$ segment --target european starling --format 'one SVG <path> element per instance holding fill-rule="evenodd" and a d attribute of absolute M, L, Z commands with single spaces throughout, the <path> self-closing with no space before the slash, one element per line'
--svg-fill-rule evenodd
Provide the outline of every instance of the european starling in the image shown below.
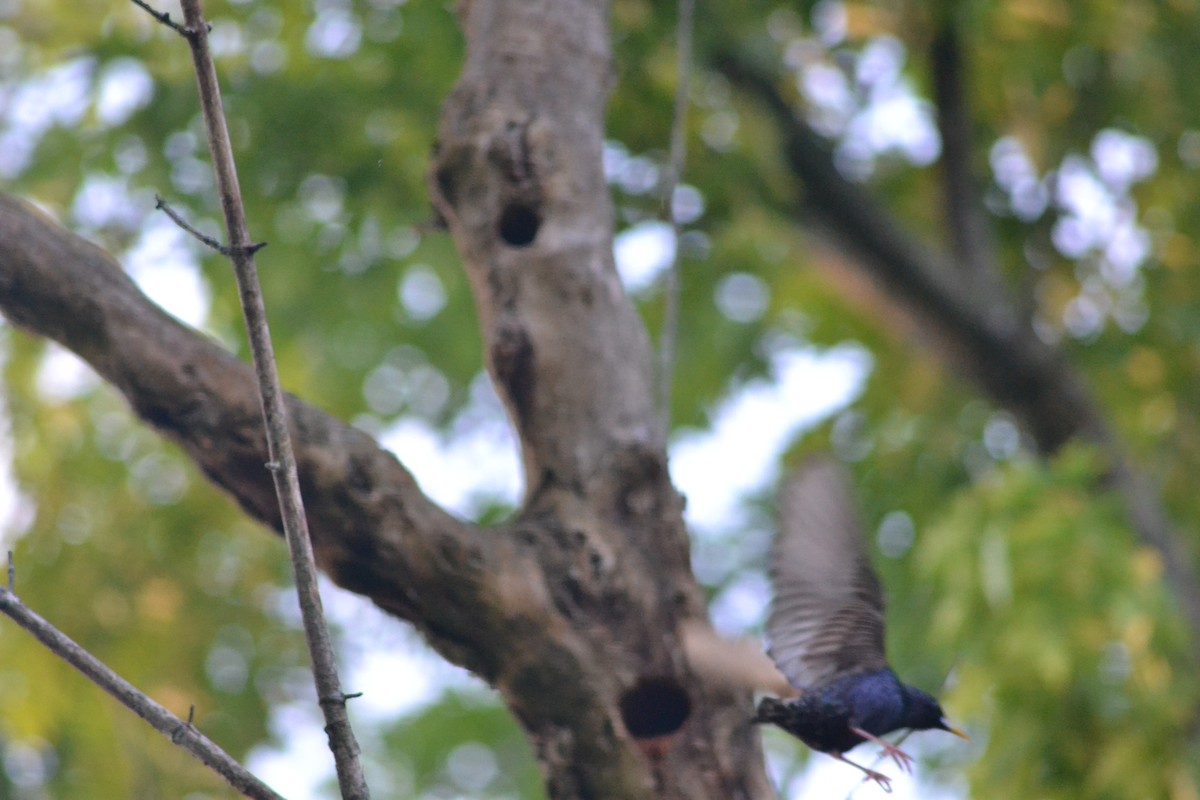
<path fill-rule="evenodd" d="M 845 759 L 843 753 L 866 740 L 877 743 L 904 770 L 911 771 L 912 756 L 878 737 L 900 729 L 943 729 L 966 739 L 966 735 L 947 721 L 938 702 L 928 693 L 901 683 L 885 659 L 883 600 L 879 580 L 869 564 L 844 472 L 834 463 L 822 459 L 807 465 L 786 481 L 780 500 L 780 528 L 772 550 L 770 571 L 775 594 L 767 624 L 768 654 L 800 695 L 788 699 L 762 698 L 754 722 L 773 723 L 802 740 L 808 746 L 855 766 L 890 793 L 890 781 L 887 776 Z"/>

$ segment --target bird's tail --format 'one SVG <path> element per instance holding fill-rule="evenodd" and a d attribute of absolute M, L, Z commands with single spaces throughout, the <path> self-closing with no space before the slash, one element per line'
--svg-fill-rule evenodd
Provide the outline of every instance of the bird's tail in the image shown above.
<path fill-rule="evenodd" d="M 785 705 L 781 700 L 771 697 L 764 697 L 760 701 L 756 709 L 755 716 L 750 720 L 754 723 L 767 724 L 777 724 L 782 720 L 788 717 L 787 709 Z"/>

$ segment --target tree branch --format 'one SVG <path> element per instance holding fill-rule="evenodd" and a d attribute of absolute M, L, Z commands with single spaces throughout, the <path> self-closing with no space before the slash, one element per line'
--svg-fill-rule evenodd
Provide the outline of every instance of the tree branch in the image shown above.
<path fill-rule="evenodd" d="M 1052 452 L 1085 428 L 1097 437 L 1104 426 L 1062 354 L 1041 342 L 1000 297 L 993 296 L 971 271 L 957 272 L 949 259 L 910 236 L 864 187 L 847 181 L 836 168 L 826 142 L 799 117 L 770 80 L 747 63 L 733 56 L 721 60 L 718 68 L 732 80 L 763 101 L 782 136 L 786 159 L 799 182 L 797 196 L 803 222 L 822 233 L 855 259 L 855 263 L 928 326 L 958 368 L 968 371 L 996 400 L 1026 422 L 1042 450 Z"/>
<path fill-rule="evenodd" d="M 229 243 L 225 253 L 233 265 L 254 363 L 270 460 L 266 465 L 273 478 L 313 672 L 314 681 L 343 800 L 367 800 L 369 793 L 359 758 L 360 749 L 351 726 L 333 652 L 332 641 L 321 605 L 315 562 L 302 499 L 299 478 L 254 255 L 259 248 L 250 238 L 214 62 L 208 44 L 208 27 L 198 0 L 182 0 L 187 33 L 185 37 L 191 51 L 203 116 Z"/>
<path fill-rule="evenodd" d="M 264 465 L 270 460 L 263 431 L 258 397 L 251 369 L 210 341 L 181 325 L 146 298 L 107 253 L 66 231 L 28 205 L 0 193 L 0 310 L 15 326 L 56 341 L 76 353 L 125 396 L 137 415 L 181 446 L 210 479 L 233 496 L 250 515 L 279 531 L 282 522 L 272 480 Z M 443 511 L 422 494 L 411 474 L 364 433 L 289 396 L 288 405 L 316 562 L 340 585 L 367 596 L 382 607 L 415 623 L 453 662 L 481 670 L 490 659 L 469 653 L 495 648 L 463 595 L 479 582 L 470 561 L 494 556 L 494 540 Z"/>
<path fill-rule="evenodd" d="M 993 402 L 1011 412 L 1031 433 L 1042 454 L 1051 454 L 1073 438 L 1093 443 L 1107 455 L 1111 487 L 1122 497 L 1129 524 L 1141 540 L 1160 554 L 1167 577 L 1192 633 L 1194 655 L 1200 661 L 1200 581 L 1193 554 L 1169 522 L 1154 489 L 1129 461 L 1082 377 L 1059 349 L 1043 342 L 1021 318 L 1010 299 L 974 270 L 955 271 L 949 258 L 923 245 L 903 229 L 865 188 L 847 181 L 836 169 L 826 143 L 796 114 L 770 78 L 739 57 L 727 55 L 717 59 L 717 69 L 763 102 L 783 138 L 785 156 L 798 181 L 799 218 L 836 242 L 858 267 L 933 335 L 953 368 L 971 377 Z"/>
<path fill-rule="evenodd" d="M 242 795 L 259 800 L 282 800 L 284 799 L 194 727 L 190 719 L 185 722 L 136 688 L 27 606 L 13 593 L 10 582 L 9 588 L 0 587 L 0 611 L 33 635 L 50 650 L 147 722 L 172 742 L 190 753 L 225 780 Z"/>
<path fill-rule="evenodd" d="M 295 399 L 287 399 L 316 561 L 341 586 L 371 598 L 379 607 L 413 623 L 440 653 L 495 686 L 533 740 L 553 797 L 642 797 L 682 798 L 769 797 L 747 696 L 718 681 L 693 675 L 672 631 L 676 618 L 702 619 L 703 603 L 689 573 L 679 498 L 670 485 L 663 455 L 634 447 L 612 454 L 613 466 L 590 480 L 586 499 L 574 490 L 544 491 L 522 518 L 486 533 L 449 515 L 422 495 L 409 472 L 365 434 Z M 136 413 L 185 450 L 210 479 L 231 494 L 251 516 L 279 529 L 279 509 L 265 464 L 268 459 L 251 369 L 155 307 L 104 251 L 64 230 L 28 205 L 0 194 L 0 311 L 17 327 L 54 340 L 75 352 L 125 395 Z M 674 746 L 648 760 L 659 738 Z M 696 771 L 694 757 L 711 766 Z"/>
<path fill-rule="evenodd" d="M 180 35 L 186 37 L 190 32 L 182 25 L 175 22 L 170 18 L 170 14 L 165 12 L 159 12 L 143 0 L 132 0 L 134 4 L 141 8 L 160 23 L 170 28 Z"/>
<path fill-rule="evenodd" d="M 662 213 L 671 226 L 675 247 L 665 274 L 663 321 L 659 342 L 657 366 L 657 391 L 659 436 L 664 444 L 670 435 L 673 375 L 677 341 L 681 290 L 682 228 L 674 204 L 676 190 L 681 179 L 686 159 L 687 122 L 691 80 L 695 0 L 678 0 L 678 17 L 676 27 L 676 46 L 677 50 L 676 83 L 667 167 L 662 183 Z"/>
<path fill-rule="evenodd" d="M 1077 375 L 1059 351 L 1041 342 L 1002 298 L 987 292 L 971 272 L 957 272 L 949 259 L 913 238 L 864 187 L 848 182 L 835 167 L 828 145 L 793 110 L 770 79 L 743 60 L 728 56 L 717 65 L 725 75 L 763 101 L 782 136 L 786 159 L 798 181 L 797 191 L 801 220 L 831 239 L 889 294 L 929 326 L 958 368 L 966 370 L 997 402 L 1025 421 L 1042 451 L 1052 452 L 1083 431 L 1090 440 L 1106 438 L 1105 426 Z"/>
<path fill-rule="evenodd" d="M 598 636 L 582 620 L 585 613 L 612 615 L 640 606 L 649 583 L 644 575 L 634 579 L 641 596 L 633 601 L 614 546 L 590 537 L 590 528 L 549 519 L 515 523 L 487 534 L 450 516 L 422 495 L 410 473 L 367 435 L 291 397 L 289 409 L 316 562 L 340 585 L 368 597 L 383 609 L 412 622 L 441 654 L 496 686 L 560 772 L 563 798 L 579 787 L 603 797 L 638 797 L 644 776 L 636 756 L 616 743 L 628 737 L 615 706 L 621 681 L 636 681 L 634 669 L 617 670 L 595 648 L 646 648 L 646 634 L 625 642 Z M 233 495 L 248 513 L 278 530 L 281 523 L 271 478 L 262 465 L 269 460 L 251 368 L 153 306 L 104 251 L 65 231 L 28 205 L 0 194 L 0 311 L 16 326 L 57 341 L 80 356 L 125 395 L 137 415 L 180 445 L 212 481 Z M 727 730 L 737 718 L 728 712 L 715 729 Z M 632 615 L 641 625 L 647 614 Z"/>
<path fill-rule="evenodd" d="M 943 200 L 952 251 L 961 267 L 979 272 L 984 279 L 999 281 L 999 271 L 991 238 L 990 227 L 974 175 L 972 129 L 967 102 L 965 65 L 953 20 L 946 20 L 929 47 L 934 102 L 937 109 L 937 124 L 942 144 L 941 169 Z"/>
<path fill-rule="evenodd" d="M 489 369 L 520 433 L 529 494 L 517 519 L 485 533 L 446 514 L 421 495 L 407 471 L 363 434 L 293 399 L 288 404 L 315 555 L 335 581 L 414 623 L 440 652 L 496 686 L 534 745 L 552 798 L 754 798 L 770 796 L 747 692 L 693 671 L 680 642 L 680 625 L 705 619 L 705 601 L 691 570 L 682 499 L 672 485 L 656 423 L 649 339 L 613 265 L 611 208 L 601 160 L 603 120 L 612 67 L 608 36 L 609 5 L 601 0 L 532 4 L 513 0 L 475 0 L 461 5 L 468 61 L 444 111 L 429 181 L 433 201 L 454 237 L 475 293 Z M 261 464 L 268 460 L 249 369 L 154 308 L 106 255 L 14 201 L 0 198 L 0 308 L 15 324 L 65 343 L 124 393 L 138 414 L 182 445 L 211 478 L 236 496 L 251 514 L 278 527 L 279 513 Z"/>

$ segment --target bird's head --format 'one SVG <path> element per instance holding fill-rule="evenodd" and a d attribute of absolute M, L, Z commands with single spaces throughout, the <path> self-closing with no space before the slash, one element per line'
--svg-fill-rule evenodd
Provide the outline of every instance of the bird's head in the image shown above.
<path fill-rule="evenodd" d="M 906 727 L 918 730 L 938 729 L 948 731 L 959 737 L 969 741 L 968 735 L 960 729 L 954 726 L 947 720 L 944 712 L 937 700 L 932 696 L 922 690 L 906 686 L 909 698 L 909 703 L 906 713 Z"/>

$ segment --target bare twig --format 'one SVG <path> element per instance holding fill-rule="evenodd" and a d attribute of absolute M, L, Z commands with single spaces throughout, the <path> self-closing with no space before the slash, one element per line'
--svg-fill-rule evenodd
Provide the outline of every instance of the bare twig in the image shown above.
<path fill-rule="evenodd" d="M 370 797 L 358 757 L 359 749 L 349 721 L 333 655 L 331 638 L 323 616 L 317 583 L 317 576 L 285 410 L 254 259 L 255 246 L 249 235 L 214 63 L 207 41 L 208 29 L 198 0 L 182 0 L 188 40 L 191 49 L 205 125 L 229 240 L 227 253 L 233 265 L 240 294 L 258 382 L 268 444 L 269 460 L 278 498 L 318 694 L 331 749 L 335 759 L 342 799 L 359 800 Z"/>
<path fill-rule="evenodd" d="M 190 31 L 183 26 L 171 20 L 169 13 L 157 11 L 143 0 L 132 0 L 136 5 L 144 10 L 160 23 L 174 30 L 182 36 L 186 38 L 190 35 Z"/>
<path fill-rule="evenodd" d="M 664 315 L 659 344 L 658 365 L 658 394 L 660 434 L 665 442 L 670 430 L 672 379 L 677 341 L 681 283 L 680 269 L 682 228 L 675 207 L 675 194 L 683 171 L 686 155 L 687 112 L 689 100 L 694 22 L 694 0 L 678 0 L 677 41 L 677 79 L 667 168 L 663 179 L 662 194 L 663 213 L 671 225 L 675 246 L 674 254 L 667 270 L 664 291 Z"/>
<path fill-rule="evenodd" d="M 173 742 L 186 750 L 219 775 L 244 796 L 261 800 L 282 800 L 284 799 L 193 726 L 194 706 L 186 723 L 132 685 L 39 615 L 24 605 L 11 590 L 13 569 L 11 551 L 9 557 L 9 589 L 0 589 L 0 610 L 33 635 L 52 652 L 70 664 L 94 683 L 144 719 Z"/>
<path fill-rule="evenodd" d="M 156 209 L 161 210 L 182 229 L 210 248 L 228 257 L 230 253 L 229 249 L 213 238 L 208 236 L 192 226 L 160 196 L 156 194 Z"/>
<path fill-rule="evenodd" d="M 190 224 L 160 196 L 156 195 L 156 209 L 161 210 L 179 227 L 210 248 L 230 259 L 234 254 L 234 247 L 223 245 L 218 241 L 208 236 Z M 242 249 L 246 255 L 253 255 L 266 246 L 265 242 L 246 244 Z"/>
<path fill-rule="evenodd" d="M 15 574 L 15 570 L 13 554 L 10 549 L 7 553 L 7 588 L 9 592 L 14 592 Z"/>
<path fill-rule="evenodd" d="M 194 729 L 194 717 L 195 705 L 189 705 L 188 719 L 185 724 L 177 727 L 171 734 L 171 741 L 176 744 L 180 743 L 187 732 Z"/>

